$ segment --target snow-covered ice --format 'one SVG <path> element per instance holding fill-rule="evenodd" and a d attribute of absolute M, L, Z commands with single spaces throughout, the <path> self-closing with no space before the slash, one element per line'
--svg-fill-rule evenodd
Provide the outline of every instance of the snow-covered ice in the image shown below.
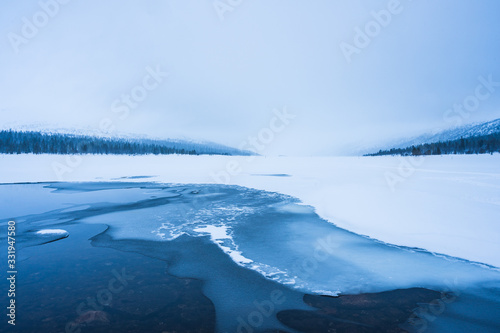
<path fill-rule="evenodd" d="M 245 316 L 253 307 L 253 299 L 264 299 L 277 287 L 292 301 L 280 306 L 279 310 L 307 308 L 301 299 L 300 292 L 332 295 L 382 291 L 418 287 L 454 292 L 463 296 L 447 310 L 429 331 L 439 331 L 439 324 L 463 329 L 487 331 L 498 326 L 496 309 L 500 303 L 500 270 L 492 266 L 498 266 L 498 234 L 499 190 L 498 156 L 452 156 L 425 158 L 413 167 L 411 159 L 389 158 L 256 158 L 208 156 L 84 156 L 81 164 L 56 182 L 51 164 L 64 156 L 1 156 L 0 196 L 7 203 L 0 213 L 0 225 L 15 217 L 21 247 L 37 245 L 60 239 L 61 233 L 39 232 L 74 223 L 94 223 L 110 227 L 92 239 L 94 245 L 118 248 L 160 258 L 168 263 L 168 272 L 177 276 L 195 278 L 205 281 L 204 292 L 216 306 L 218 331 L 233 330 L 236 316 Z M 484 310 L 474 314 L 474 321 L 461 320 L 462 314 L 483 306 Z M 273 318 L 268 329 L 275 328 L 280 324 Z M 398 182 L 388 182 L 388 174 Z M 36 163 L 37 170 L 27 167 Z"/>
<path fill-rule="evenodd" d="M 43 235 L 66 235 L 69 233 L 65 230 L 59 229 L 44 229 L 36 232 L 36 234 Z"/>
<path fill-rule="evenodd" d="M 103 181 L 126 177 L 123 181 L 140 181 L 129 178 L 137 175 L 153 177 L 147 180 L 169 183 L 220 183 L 237 185 L 291 195 L 301 200 L 303 204 L 312 206 L 321 217 L 338 226 L 362 235 L 366 235 L 387 243 L 421 248 L 434 252 L 500 267 L 500 154 L 490 155 L 427 156 L 417 163 L 408 158 L 398 157 L 254 157 L 170 155 L 164 156 L 81 156 L 81 160 L 65 156 L 43 155 L 0 155 L 0 183 L 51 181 Z M 29 204 L 25 209 L 36 211 Z"/>

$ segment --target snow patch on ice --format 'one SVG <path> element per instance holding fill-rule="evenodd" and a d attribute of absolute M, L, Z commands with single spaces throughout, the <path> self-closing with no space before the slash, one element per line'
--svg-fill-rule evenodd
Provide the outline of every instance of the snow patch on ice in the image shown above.
<path fill-rule="evenodd" d="M 60 229 L 44 229 L 36 232 L 36 234 L 41 235 L 68 235 L 68 233 L 66 230 Z"/>
<path fill-rule="evenodd" d="M 228 233 L 228 227 L 223 225 L 221 226 L 207 225 L 203 225 L 192 230 L 195 232 L 200 233 L 209 234 L 212 241 L 216 244 L 238 264 L 248 264 L 253 262 L 253 260 L 247 258 L 242 255 L 242 252 L 237 249 L 237 247 L 232 238 Z M 223 245 L 226 243 L 222 241 L 227 239 L 230 240 L 231 245 L 233 248 Z"/>
<path fill-rule="evenodd" d="M 279 205 L 278 204 L 277 209 L 282 212 L 286 212 L 296 214 L 310 214 L 314 213 L 314 209 L 310 206 L 303 205 L 297 204 L 286 204 L 284 205 Z"/>
<path fill-rule="evenodd" d="M 168 222 L 164 222 L 158 229 L 152 231 L 152 233 L 156 235 L 162 239 L 163 240 L 170 241 L 175 239 L 184 234 L 186 233 L 181 231 L 180 230 L 179 232 L 177 227 L 173 224 Z"/>
<path fill-rule="evenodd" d="M 337 297 L 342 293 L 338 290 L 334 292 L 326 290 L 314 290 L 313 293 L 320 295 L 328 296 Z"/>
<path fill-rule="evenodd" d="M 227 226 L 223 226 L 205 225 L 206 226 L 201 226 L 194 229 L 195 232 L 202 233 L 206 233 L 210 234 L 211 240 L 215 242 L 216 241 L 222 239 L 231 239 L 231 237 L 227 234 L 228 228 Z"/>

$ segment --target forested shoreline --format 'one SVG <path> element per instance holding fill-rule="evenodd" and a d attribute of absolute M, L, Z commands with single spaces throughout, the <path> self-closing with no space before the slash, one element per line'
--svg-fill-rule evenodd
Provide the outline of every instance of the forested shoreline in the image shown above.
<path fill-rule="evenodd" d="M 405 148 L 393 148 L 389 150 L 380 150 L 376 153 L 368 154 L 364 156 L 373 156 L 396 155 L 408 156 L 429 155 L 458 154 L 492 154 L 496 152 L 500 152 L 500 133 L 495 133 L 493 134 L 462 138 L 455 140 L 441 141 L 433 143 L 428 143 L 410 146 Z"/>
<path fill-rule="evenodd" d="M 52 133 L 46 133 L 31 131 L 2 130 L 0 133 L 0 153 L 5 154 L 24 154 L 28 153 L 39 154 L 117 154 L 138 155 L 153 154 L 157 155 L 172 154 L 176 154 L 199 155 L 203 154 L 226 155 L 238 154 L 237 150 L 232 148 L 227 147 L 227 152 L 221 144 L 212 146 L 195 143 L 163 140 L 111 138 L 70 134 Z"/>

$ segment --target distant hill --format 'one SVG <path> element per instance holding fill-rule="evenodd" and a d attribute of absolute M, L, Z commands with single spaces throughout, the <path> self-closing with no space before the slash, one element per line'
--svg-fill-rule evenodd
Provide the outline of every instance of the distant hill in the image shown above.
<path fill-rule="evenodd" d="M 28 153 L 41 154 L 45 153 L 52 154 L 125 154 L 129 155 L 160 154 L 217 155 L 253 155 L 251 152 L 229 147 L 214 143 L 197 143 L 184 140 L 160 140 L 144 138 L 124 138 L 102 137 L 77 134 L 61 133 L 54 133 L 38 131 L 0 130 L 0 153 L 7 154 L 21 154 Z"/>
<path fill-rule="evenodd" d="M 395 145 L 389 149 L 382 149 L 375 153 L 366 154 L 365 156 L 396 155 L 430 155 L 453 154 L 479 154 L 500 152 L 500 118 L 489 122 L 469 125 L 447 130 L 434 134 L 426 134 L 407 141 L 403 141 Z"/>
<path fill-rule="evenodd" d="M 405 140 L 392 144 L 392 148 L 401 148 L 428 143 L 440 142 L 457 140 L 461 138 L 467 138 L 477 136 L 484 136 L 497 133 L 500 133 L 500 119 L 494 120 L 482 123 L 471 124 L 450 129 L 431 134 L 426 134 L 410 139 Z"/>

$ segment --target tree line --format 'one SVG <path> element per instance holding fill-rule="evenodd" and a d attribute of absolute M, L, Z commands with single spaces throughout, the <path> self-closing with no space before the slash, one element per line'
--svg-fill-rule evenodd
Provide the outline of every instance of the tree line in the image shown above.
<path fill-rule="evenodd" d="M 429 143 L 403 148 L 393 148 L 389 150 L 381 150 L 377 153 L 367 154 L 364 156 L 373 156 L 396 155 L 408 156 L 429 155 L 456 154 L 492 154 L 496 152 L 500 152 L 500 133 L 488 134 L 490 135 L 475 136 L 464 138 L 462 137 L 459 139 L 433 143 Z"/>
<path fill-rule="evenodd" d="M 94 137 L 82 135 L 51 133 L 45 133 L 30 131 L 2 130 L 0 133 L 0 153 L 7 154 L 22 154 L 26 153 L 41 154 L 119 154 L 137 155 L 152 154 L 158 155 L 163 154 L 184 154 L 193 155 L 206 154 L 229 155 L 232 149 L 228 147 L 228 152 L 225 152 L 220 145 L 211 146 L 186 142 L 162 140 L 154 141 L 156 140 L 134 140 L 115 138 Z"/>

